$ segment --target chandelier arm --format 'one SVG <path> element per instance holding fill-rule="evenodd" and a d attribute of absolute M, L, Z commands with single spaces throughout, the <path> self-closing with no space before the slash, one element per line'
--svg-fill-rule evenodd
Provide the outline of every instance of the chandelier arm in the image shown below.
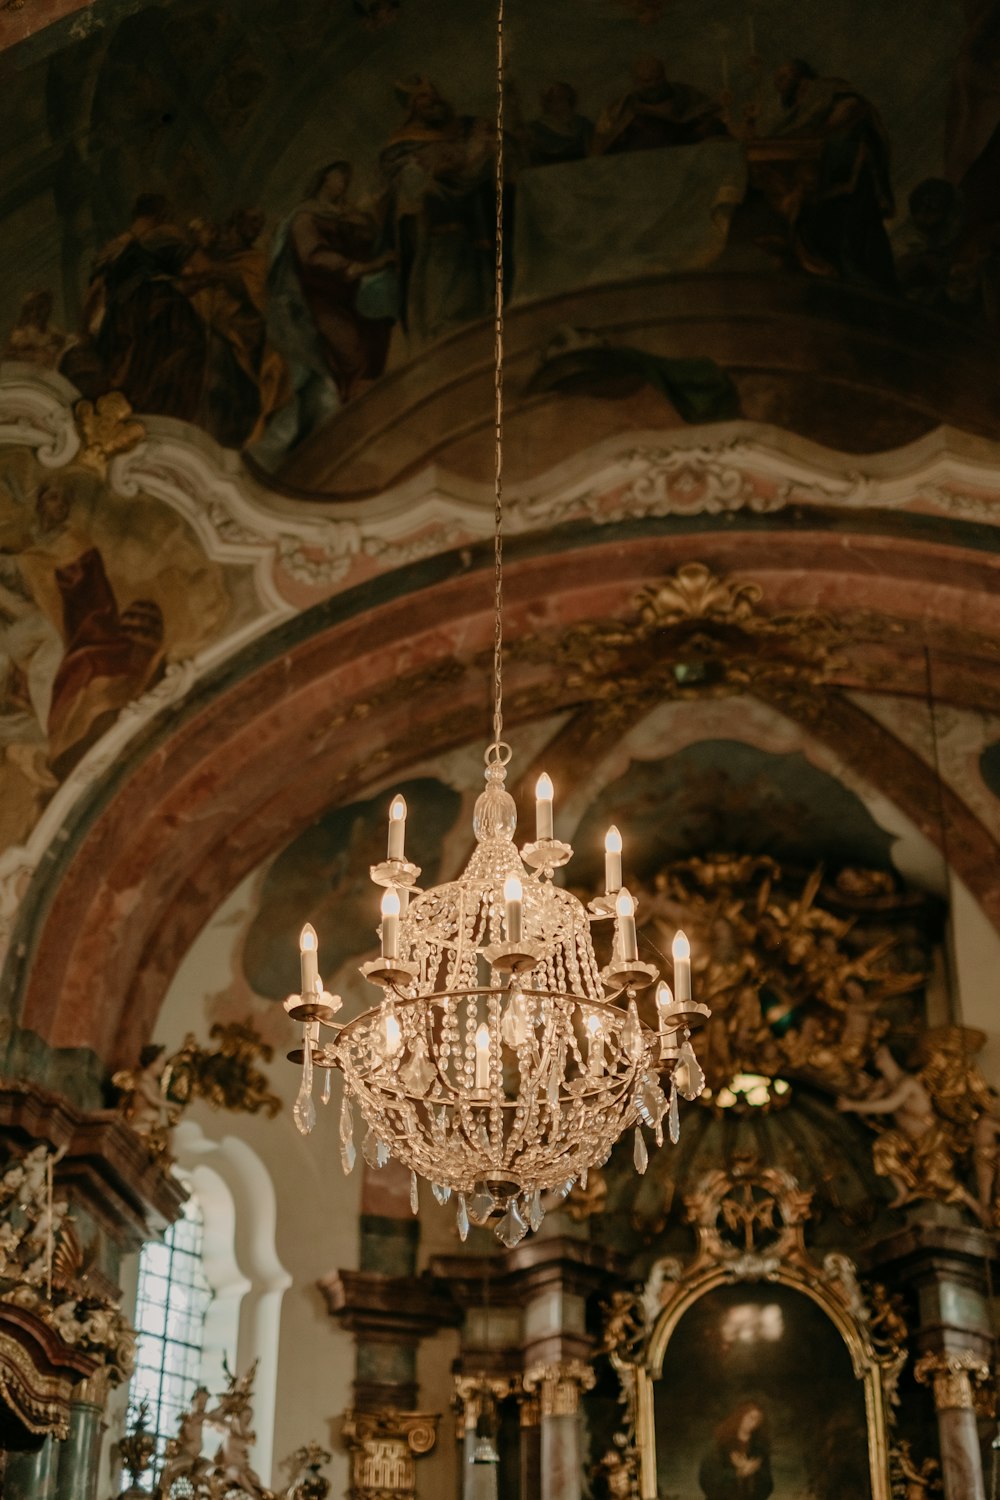
<path fill-rule="evenodd" d="M 494 608 L 493 743 L 487 752 L 487 759 L 503 745 L 502 692 L 502 661 L 503 639 L 502 608 L 503 597 L 502 554 L 503 547 L 502 514 L 504 387 L 504 322 L 503 295 L 504 255 L 503 250 L 504 214 L 504 0 L 498 0 L 496 44 L 496 107 L 495 186 L 496 208 L 495 239 L 494 328 L 495 446 L 494 576 L 495 588 Z"/>

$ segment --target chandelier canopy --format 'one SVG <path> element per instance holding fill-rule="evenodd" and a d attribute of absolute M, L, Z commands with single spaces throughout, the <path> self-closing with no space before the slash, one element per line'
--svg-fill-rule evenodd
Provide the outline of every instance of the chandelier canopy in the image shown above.
<path fill-rule="evenodd" d="M 486 752 L 485 784 L 472 818 L 476 847 L 459 878 L 424 891 L 415 885 L 421 871 L 405 857 L 406 803 L 397 795 L 390 805 L 387 858 L 370 870 L 381 897 L 380 956 L 362 966 L 363 976 L 382 991 L 381 1003 L 341 1025 L 335 1020 L 343 1002 L 326 990 L 319 973 L 316 931 L 307 924 L 300 935 L 301 991 L 284 1002 L 290 1016 L 303 1024 L 303 1045 L 288 1056 L 302 1065 L 302 1081 L 293 1116 L 304 1134 L 314 1126 L 313 1070 L 326 1070 L 321 1098 L 328 1101 L 331 1068 L 344 1074 L 340 1156 L 346 1172 L 354 1165 L 353 1106 L 368 1126 L 362 1147 L 366 1162 L 377 1169 L 394 1157 L 411 1171 L 411 1207 L 419 1209 L 417 1178 L 427 1178 L 440 1204 L 456 1197 L 458 1230 L 464 1241 L 471 1225 L 492 1222 L 502 1243 L 513 1246 L 594 1167 L 604 1164 L 622 1133 L 635 1126 L 635 1168 L 644 1172 L 648 1157 L 642 1127 L 679 1139 L 678 1097 L 696 1098 L 705 1083 L 688 1035 L 710 1012 L 691 997 L 690 950 L 682 932 L 673 943 L 674 992 L 661 980 L 656 991 L 656 1030 L 639 1018 L 636 993 L 658 982 L 658 969 L 638 956 L 634 901 L 622 881 L 622 838 L 612 827 L 605 844 L 605 890 L 586 906 L 553 878 L 574 852 L 554 835 L 552 781 L 543 773 L 536 787 L 536 839 L 517 850 L 515 801 L 504 786 L 511 750 L 502 738 L 503 144 L 503 0 L 497 28 L 494 628 L 493 739 Z M 611 960 L 600 968 L 592 941 L 592 925 L 604 921 L 614 922 Z"/>

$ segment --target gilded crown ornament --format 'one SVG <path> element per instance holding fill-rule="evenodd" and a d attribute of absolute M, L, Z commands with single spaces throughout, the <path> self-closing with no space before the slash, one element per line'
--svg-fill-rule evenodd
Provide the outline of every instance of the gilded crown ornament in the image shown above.
<path fill-rule="evenodd" d="M 383 993 L 379 1004 L 341 1025 L 336 1018 L 342 1001 L 327 991 L 319 974 L 316 932 L 307 924 L 300 937 L 301 991 L 284 1002 L 290 1018 L 303 1024 L 303 1045 L 288 1055 L 303 1067 L 294 1120 L 304 1134 L 315 1125 L 314 1070 L 326 1071 L 322 1098 L 329 1099 L 329 1069 L 344 1074 L 340 1156 L 347 1172 L 354 1164 L 353 1110 L 358 1108 L 367 1128 L 362 1147 L 367 1163 L 377 1169 L 394 1157 L 411 1171 L 411 1207 L 419 1208 L 418 1177 L 428 1181 L 439 1204 L 454 1198 L 459 1234 L 464 1241 L 472 1224 L 492 1224 L 500 1241 L 511 1248 L 610 1155 L 621 1134 L 634 1127 L 634 1165 L 644 1172 L 649 1155 L 642 1129 L 679 1139 L 678 1096 L 698 1097 L 704 1081 L 688 1036 L 710 1013 L 691 996 L 690 948 L 682 932 L 673 941 L 673 991 L 661 980 L 656 988 L 656 1030 L 640 1019 L 636 995 L 659 981 L 658 969 L 638 955 L 634 900 L 622 879 L 622 835 L 610 828 L 605 848 L 605 889 L 587 906 L 553 879 L 574 851 L 554 834 L 554 786 L 546 773 L 537 780 L 535 838 L 517 849 L 515 802 L 505 785 L 511 752 L 502 734 L 503 132 L 503 3 L 497 26 L 495 369 L 495 460 L 493 740 L 486 751 L 485 787 L 474 808 L 475 850 L 459 878 L 428 890 L 416 887 L 420 871 L 405 855 L 406 803 L 397 795 L 390 804 L 387 857 L 369 872 L 381 896 L 380 955 L 362 966 L 363 976 Z M 615 924 L 610 961 L 601 968 L 595 955 L 591 927 L 605 920 Z"/>

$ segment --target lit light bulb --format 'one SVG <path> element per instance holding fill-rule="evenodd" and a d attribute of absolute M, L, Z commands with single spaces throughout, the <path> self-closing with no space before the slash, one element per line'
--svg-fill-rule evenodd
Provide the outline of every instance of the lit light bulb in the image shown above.
<path fill-rule="evenodd" d="M 543 772 L 536 783 L 536 841 L 552 840 L 553 836 L 553 804 L 554 790 L 552 782 L 547 773 Z"/>
<path fill-rule="evenodd" d="M 387 1010 L 383 1017 L 383 1046 L 385 1055 L 390 1058 L 398 1053 L 402 1045 L 402 1034 L 398 1019 L 393 1010 Z"/>
<path fill-rule="evenodd" d="M 405 827 L 407 811 L 405 799 L 401 795 L 397 794 L 390 805 L 389 814 L 388 856 L 390 860 L 404 860 Z"/>
<path fill-rule="evenodd" d="M 672 955 L 674 963 L 674 988 L 678 1002 L 690 1001 L 691 995 L 690 944 L 684 932 L 679 930 L 674 937 L 672 945 Z"/>
<path fill-rule="evenodd" d="M 381 903 L 382 929 L 382 958 L 394 960 L 398 959 L 399 937 L 399 918 L 401 907 L 399 895 L 394 888 L 390 887 L 384 891 Z"/>
<path fill-rule="evenodd" d="M 618 924 L 620 954 L 624 963 L 635 963 L 638 957 L 636 929 L 634 919 L 635 903 L 626 887 L 622 887 L 616 899 L 616 909 Z"/>
<path fill-rule="evenodd" d="M 507 939 L 508 943 L 518 943 L 521 939 L 521 929 L 523 888 L 521 880 L 513 874 L 505 880 L 503 890 Z"/>
<path fill-rule="evenodd" d="M 299 944 L 300 952 L 301 991 L 303 1000 L 315 990 L 318 977 L 318 941 L 316 932 L 311 924 L 306 923 L 300 934 Z"/>
<path fill-rule="evenodd" d="M 616 826 L 612 825 L 605 837 L 606 892 L 613 895 L 621 889 L 622 883 L 622 854 L 623 844 L 622 837 Z"/>

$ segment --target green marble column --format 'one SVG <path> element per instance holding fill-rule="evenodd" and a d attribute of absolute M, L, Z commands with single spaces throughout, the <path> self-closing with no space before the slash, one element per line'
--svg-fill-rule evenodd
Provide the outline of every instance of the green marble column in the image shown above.
<path fill-rule="evenodd" d="M 3 1493 L 5 1500 L 55 1500 L 58 1456 L 58 1444 L 49 1436 L 40 1449 L 30 1453 L 12 1452 L 8 1454 Z"/>
<path fill-rule="evenodd" d="M 103 1406 L 91 1402 L 80 1401 L 72 1403 L 69 1436 L 59 1446 L 55 1500 L 96 1500 L 102 1428 Z"/>

